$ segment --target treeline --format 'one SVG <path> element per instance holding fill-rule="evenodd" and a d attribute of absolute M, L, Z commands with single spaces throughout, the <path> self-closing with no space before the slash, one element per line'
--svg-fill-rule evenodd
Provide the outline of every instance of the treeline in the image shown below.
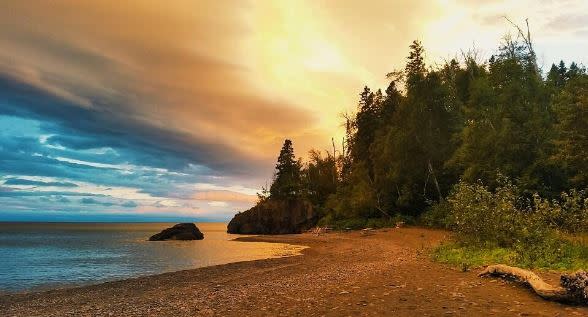
<path fill-rule="evenodd" d="M 588 188 L 588 76 L 585 68 L 575 63 L 552 65 L 547 74 L 538 67 L 532 44 L 524 38 L 520 41 L 507 38 L 495 54 L 486 61 L 479 61 L 475 53 L 466 53 L 461 60 L 454 59 L 437 66 L 425 65 L 424 48 L 418 40 L 412 43 L 404 69 L 387 74 L 390 82 L 385 91 L 364 88 L 360 93 L 357 113 L 345 117 L 346 137 L 340 149 L 326 152 L 311 151 L 306 164 L 295 158 L 291 142 L 287 140 L 280 154 L 276 176 L 270 189 L 261 195 L 261 199 L 301 197 L 311 200 L 322 212 L 321 224 L 351 227 L 358 227 L 396 220 L 415 221 L 425 213 L 432 223 L 444 217 L 430 212 L 432 206 L 443 204 L 460 182 L 482 184 L 491 191 L 501 186 L 499 179 L 506 178 L 516 186 L 519 195 L 530 199 L 536 194 L 546 199 L 559 199 L 561 191 Z"/>

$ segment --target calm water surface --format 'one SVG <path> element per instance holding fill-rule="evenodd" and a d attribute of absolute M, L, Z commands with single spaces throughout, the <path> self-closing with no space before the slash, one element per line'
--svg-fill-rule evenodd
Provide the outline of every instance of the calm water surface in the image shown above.
<path fill-rule="evenodd" d="M 234 262 L 279 257 L 298 254 L 302 247 L 282 244 L 231 241 L 236 235 L 226 234 L 226 223 L 203 223 L 197 224 L 206 237 L 202 241 L 177 241 L 151 242 L 145 241 L 148 237 L 174 224 L 157 223 L 0 223 L 0 292 L 12 292 L 47 289 L 78 285 L 91 284 L 106 281 Z"/>

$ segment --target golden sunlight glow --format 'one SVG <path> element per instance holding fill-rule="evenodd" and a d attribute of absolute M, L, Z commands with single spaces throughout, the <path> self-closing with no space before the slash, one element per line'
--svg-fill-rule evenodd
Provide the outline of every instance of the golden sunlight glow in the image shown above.
<path fill-rule="evenodd" d="M 356 83 L 354 90 L 361 89 L 361 82 L 373 82 L 372 74 L 353 65 L 329 35 L 321 24 L 325 19 L 320 12 L 313 11 L 309 5 L 303 1 L 282 1 L 278 2 L 268 2 L 256 7 L 255 13 L 252 17 L 254 34 L 250 52 L 255 52 L 252 67 L 256 68 L 258 87 L 275 94 L 292 96 L 297 106 L 313 112 L 319 124 L 290 137 L 295 138 L 304 150 L 308 150 L 310 144 L 317 144 L 316 135 L 334 136 L 338 139 L 342 136 L 340 113 L 354 109 L 356 97 L 354 91 L 341 86 L 341 80 L 349 80 Z M 319 145 L 328 144 L 330 138 L 324 138 L 318 142 Z"/>
<path fill-rule="evenodd" d="M 534 0 L 509 1 L 417 0 L 377 0 L 366 3 L 354 0 L 255 1 L 246 3 L 175 1 L 173 5 L 160 6 L 150 2 L 134 0 L 124 5 L 112 0 L 94 3 L 62 1 L 36 4 L 35 11 L 25 2 L 14 2 L 11 15 L 2 15 L 3 23 L 18 30 L 7 33 L 7 27 L 0 30 L 1 59 L 12 61 L 0 65 L 0 69 L 36 86 L 83 105 L 84 96 L 71 87 L 83 86 L 90 90 L 124 95 L 126 89 L 134 89 L 138 98 L 134 115 L 159 127 L 172 127 L 194 138 L 211 137 L 210 143 L 225 144 L 257 160 L 271 160 L 285 137 L 293 139 L 298 155 L 303 156 L 313 146 L 321 149 L 330 148 L 331 136 L 339 140 L 343 134 L 341 113 L 355 111 L 359 93 L 365 84 L 373 89 L 386 88 L 385 74 L 403 67 L 411 40 L 423 41 L 429 65 L 459 56 L 460 52 L 476 46 L 482 58 L 487 58 L 494 52 L 502 36 L 515 30 L 502 16 L 507 15 L 519 24 L 528 17 L 536 41 L 539 60 L 549 64 L 552 56 L 581 61 L 588 42 L 582 16 L 572 21 L 552 15 L 573 17 L 588 7 L 587 1 L 572 0 L 562 3 L 551 1 L 536 5 Z M 57 33 L 62 45 L 83 51 L 92 62 L 77 63 L 52 46 L 44 47 L 39 39 L 53 39 Z M 25 25 L 16 16 L 27 16 L 32 25 Z M 46 74 L 61 74 L 62 78 L 52 81 Z M 111 22 L 95 28 L 107 18 Z M 111 68 L 103 67 L 105 61 L 113 64 Z"/>

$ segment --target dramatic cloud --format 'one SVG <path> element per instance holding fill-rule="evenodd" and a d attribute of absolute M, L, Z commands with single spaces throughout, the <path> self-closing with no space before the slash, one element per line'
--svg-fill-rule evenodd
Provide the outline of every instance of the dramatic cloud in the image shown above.
<path fill-rule="evenodd" d="M 48 182 L 31 180 L 27 179 L 17 178 L 8 178 L 4 183 L 4 185 L 24 185 L 37 186 L 60 187 L 77 187 L 79 186 L 75 184 L 70 182 Z"/>
<path fill-rule="evenodd" d="M 142 1 L 133 2 L 104 1 L 93 3 L 55 1 L 43 3 L 15 3 L 0 16 L 3 26 L 0 30 L 0 45 L 3 49 L 0 58 L 0 72 L 6 75 L 0 82 L 3 92 L 12 92 L 10 105 L 22 114 L 28 110 L 35 115 L 61 120 L 68 129 L 110 138 L 100 139 L 105 144 L 117 140 L 118 145 L 139 144 L 213 166 L 223 172 L 226 167 L 232 172 L 267 157 L 265 150 L 276 145 L 282 135 L 295 134 L 313 120 L 308 112 L 302 111 L 278 96 L 260 92 L 251 81 L 251 72 L 240 56 L 231 54 L 240 37 L 248 36 L 247 23 L 238 17 L 245 8 L 226 3 L 195 4 L 191 1 L 178 1 L 172 6 L 161 7 Z M 207 18 L 205 12 L 222 12 L 224 18 L 218 21 Z"/>
<path fill-rule="evenodd" d="M 537 47 L 551 55 L 539 55 L 547 65 L 557 58 L 585 62 L 586 42 L 586 1 L 473 1 L 429 0 L 369 1 L 201 1 L 179 0 L 163 4 L 154 0 L 53 1 L 11 1 L 0 4 L 0 218 L 17 219 L 21 214 L 42 219 L 71 219 L 100 214 L 124 217 L 171 216 L 223 220 L 256 202 L 255 191 L 270 179 L 276 155 L 285 137 L 293 139 L 297 155 L 304 156 L 311 147 L 329 148 L 331 137 L 341 139 L 340 113 L 355 110 L 358 92 L 365 84 L 375 88 L 386 86 L 385 74 L 402 66 L 411 40 L 420 38 L 428 49 L 429 62 L 439 61 L 473 44 L 489 55 L 505 32 L 514 30 L 502 17 L 507 14 L 518 23 L 529 17 Z"/>
<path fill-rule="evenodd" d="M 93 198 L 82 198 L 81 200 L 80 198 L 80 203 L 83 204 L 100 205 L 104 206 L 109 207 L 113 205 L 113 203 L 109 202 L 101 202 Z"/>
<path fill-rule="evenodd" d="M 211 191 L 199 192 L 194 195 L 194 199 L 198 200 L 211 201 L 238 202 L 253 203 L 258 200 L 256 195 L 251 195 L 225 190 L 218 190 L 216 191 Z"/>

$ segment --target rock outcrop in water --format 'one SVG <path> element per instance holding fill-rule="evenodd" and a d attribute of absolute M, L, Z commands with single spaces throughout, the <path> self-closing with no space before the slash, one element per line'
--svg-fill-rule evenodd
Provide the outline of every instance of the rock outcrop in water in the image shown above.
<path fill-rule="evenodd" d="M 229 222 L 227 229 L 228 233 L 243 234 L 283 234 L 300 233 L 313 227 L 316 223 L 318 219 L 318 215 L 309 201 L 298 199 L 293 199 L 289 200 L 270 200 L 260 203 L 248 210 L 235 215 L 233 219 Z"/>
<path fill-rule="evenodd" d="M 191 223 L 181 223 L 173 226 L 164 230 L 159 233 L 154 235 L 149 238 L 149 241 L 154 241 L 177 240 L 200 240 L 204 239 L 203 233 L 197 228 L 195 224 Z"/>

